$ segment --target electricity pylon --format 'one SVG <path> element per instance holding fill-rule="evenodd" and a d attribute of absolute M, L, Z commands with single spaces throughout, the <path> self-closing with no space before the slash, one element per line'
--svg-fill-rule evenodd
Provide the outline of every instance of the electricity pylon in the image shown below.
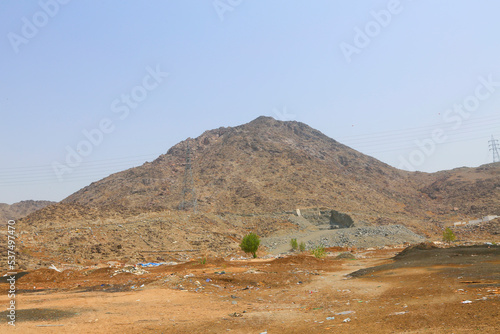
<path fill-rule="evenodd" d="M 186 154 L 186 158 L 184 178 L 183 183 L 182 196 L 182 200 L 179 206 L 179 210 L 188 210 L 192 207 L 194 212 L 197 213 L 197 202 L 196 195 L 194 187 L 193 174 L 192 167 L 191 152 L 189 143 L 187 143 Z"/>
<path fill-rule="evenodd" d="M 500 152 L 499 145 L 499 141 L 494 139 L 493 134 L 489 143 L 489 150 L 492 151 L 493 155 L 493 162 L 500 162 L 500 155 L 499 150 Z"/>

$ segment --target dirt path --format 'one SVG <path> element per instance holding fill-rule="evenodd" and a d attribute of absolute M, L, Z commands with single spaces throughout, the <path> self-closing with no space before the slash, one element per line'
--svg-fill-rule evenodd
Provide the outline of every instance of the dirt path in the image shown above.
<path fill-rule="evenodd" d="M 334 333 L 468 333 L 472 332 L 495 333 L 499 323 L 500 255 L 498 251 L 487 253 L 473 252 L 463 255 L 464 263 L 446 264 L 447 254 L 435 256 L 435 263 L 428 263 L 422 266 L 405 259 L 402 265 L 368 272 L 364 277 L 351 278 L 347 275 L 360 269 L 394 263 L 390 258 L 395 254 L 393 250 L 358 252 L 356 260 L 317 259 L 303 255 L 268 261 L 213 262 L 206 265 L 187 264 L 171 267 L 157 268 L 142 276 L 123 274 L 111 277 L 109 270 L 103 269 L 88 271 L 82 276 L 68 276 L 63 283 L 52 283 L 58 277 L 45 272 L 31 273 L 18 280 L 21 289 L 34 284 L 41 285 L 45 277 L 49 278 L 43 287 L 48 289 L 50 285 L 67 286 L 63 291 L 26 292 L 18 294 L 18 321 L 14 332 L 25 333 L 214 333 L 228 332 L 237 333 Z M 6 284 L 1 284 L 0 304 L 7 305 Z M 57 319 L 57 310 L 71 313 Z M 0 326 L 1 332 L 11 328 L 4 322 Z M 77 282 L 81 286 L 75 290 L 67 290 Z M 109 277 L 104 285 L 104 277 Z"/>

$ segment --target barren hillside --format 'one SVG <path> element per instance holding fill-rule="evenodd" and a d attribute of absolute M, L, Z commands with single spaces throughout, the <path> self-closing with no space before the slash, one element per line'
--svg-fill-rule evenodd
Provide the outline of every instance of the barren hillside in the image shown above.
<path fill-rule="evenodd" d="M 238 240 L 249 231 L 256 231 L 263 237 L 268 250 L 285 248 L 291 235 L 304 238 L 310 246 L 320 242 L 334 246 L 357 246 L 361 240 L 366 247 L 403 243 L 406 237 L 416 241 L 423 237 L 439 236 L 444 223 L 491 214 L 500 214 L 500 164 L 487 165 L 477 168 L 465 168 L 431 174 L 401 171 L 352 149 L 299 122 L 281 122 L 268 117 L 260 117 L 250 123 L 235 127 L 210 130 L 195 139 L 190 138 L 176 145 L 152 162 L 113 175 L 91 184 L 58 203 L 35 212 L 18 221 L 22 242 L 21 253 L 32 264 L 59 258 L 62 262 L 119 259 L 126 261 L 173 259 L 186 259 L 186 252 L 229 254 L 238 248 Z M 322 226 L 329 220 L 319 216 L 316 223 L 296 216 L 296 209 L 322 213 L 333 211 L 351 216 L 357 229 L 324 232 Z M 198 213 L 177 210 L 181 201 L 188 145 L 191 151 L 193 179 L 198 205 Z M 369 226 L 383 226 L 379 231 Z"/>
<path fill-rule="evenodd" d="M 427 181 L 427 184 L 420 190 L 429 196 L 434 202 L 445 202 L 452 206 L 465 216 L 474 217 L 479 217 L 491 214 L 500 215 L 500 163 L 493 163 L 475 168 L 458 168 L 453 170 L 440 172 L 431 174 L 429 178 L 432 182 Z"/>
<path fill-rule="evenodd" d="M 23 217 L 33 212 L 55 203 L 50 201 L 40 201 L 29 200 L 25 201 L 18 202 L 10 205 L 4 203 L 0 203 L 0 223 L 5 223 L 11 219 L 18 219 Z"/>
<path fill-rule="evenodd" d="M 268 117 L 261 117 L 249 123 L 235 128 L 223 128 L 207 131 L 197 138 L 184 141 L 176 145 L 153 162 L 118 173 L 86 187 L 65 199 L 63 203 L 76 203 L 87 206 L 122 206 L 127 208 L 156 209 L 175 209 L 180 204 L 187 145 L 191 146 L 194 184 L 201 212 L 235 212 L 242 213 L 287 211 L 305 207 L 331 207 L 343 211 L 381 213 L 414 213 L 422 200 L 427 201 L 426 195 L 418 191 L 410 173 L 401 171 L 343 145 L 302 123 L 277 121 Z"/>

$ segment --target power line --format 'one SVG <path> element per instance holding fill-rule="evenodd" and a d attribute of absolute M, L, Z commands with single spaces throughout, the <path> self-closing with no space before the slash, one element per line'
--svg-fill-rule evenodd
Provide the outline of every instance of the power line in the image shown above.
<path fill-rule="evenodd" d="M 84 166 L 87 164 L 99 165 L 100 164 L 107 164 L 111 161 L 120 160 L 128 160 L 133 159 L 138 160 L 136 159 L 146 157 L 155 158 L 161 155 L 156 153 L 151 153 L 151 154 L 132 156 L 121 157 L 89 161 L 82 161 L 78 166 Z M 31 171 L 34 169 L 42 169 L 53 168 L 49 163 L 44 165 L 23 166 L 19 167 L 4 167 L 0 168 L 0 172 L 3 171 L 7 171 L 14 170 L 12 171 L 24 170 Z M 142 158 L 141 161 L 145 161 Z"/>
<path fill-rule="evenodd" d="M 342 143 L 351 146 L 383 146 L 400 143 L 405 140 L 410 140 L 414 138 L 423 138 L 432 136 L 432 132 L 437 129 L 443 130 L 446 135 L 459 134 L 462 138 L 464 134 L 473 133 L 484 133 L 485 130 L 493 130 L 497 128 L 500 123 L 500 118 L 496 117 L 489 117 L 473 120 L 467 120 L 459 129 L 454 129 L 452 125 L 449 124 L 429 126 L 396 130 L 388 132 L 381 132 L 368 134 L 345 136 L 336 139 Z"/>
<path fill-rule="evenodd" d="M 372 149 L 365 147 L 356 147 L 358 148 L 350 147 L 365 154 L 384 153 L 388 152 L 392 152 L 406 150 L 412 150 L 416 148 L 415 143 L 400 143 L 405 145 L 404 146 L 400 146 L 383 149 Z M 480 140 L 478 139 L 485 140 L 484 134 L 479 136 L 475 136 L 461 137 L 458 139 L 451 140 L 447 140 L 443 143 L 438 145 L 443 145 L 456 143 L 463 142 L 469 142 L 472 140 Z"/>
<path fill-rule="evenodd" d="M 467 120 L 460 129 L 453 130 L 451 124 L 434 125 L 367 134 L 347 136 L 339 138 L 342 143 L 362 152 L 370 154 L 413 149 L 415 145 L 412 138 L 428 138 L 433 129 L 442 128 L 447 135 L 460 134 L 459 138 L 449 138 L 445 143 L 450 143 L 482 138 L 477 136 L 477 132 L 498 129 L 499 116 L 495 115 Z M 125 168 L 129 168 L 145 162 L 147 158 L 154 159 L 161 154 L 150 154 L 81 162 L 78 167 L 73 168 L 74 173 L 64 176 L 64 181 L 73 182 L 79 180 L 91 179 L 93 177 L 100 177 L 118 172 Z M 32 183 L 47 183 L 54 182 L 55 176 L 51 165 L 37 165 L 39 166 L 9 167 L 0 168 L 0 184 L 6 185 Z M 499 160 L 496 152 L 494 159 Z"/>
<path fill-rule="evenodd" d="M 384 146 L 383 151 L 398 150 L 402 148 L 398 147 L 391 149 L 386 146 L 393 144 L 401 144 L 405 139 L 409 140 L 420 137 L 428 137 L 433 130 L 439 128 L 449 131 L 446 133 L 459 132 L 463 139 L 463 134 L 478 132 L 492 129 L 498 126 L 495 122 L 500 123 L 500 116 L 494 115 L 464 121 L 464 123 L 461 129 L 448 129 L 453 124 L 440 124 L 378 132 L 363 134 L 343 136 L 339 138 L 333 138 L 340 142 L 349 146 L 354 146 L 367 149 L 374 146 Z M 160 153 L 155 154 L 151 153 L 152 154 L 89 161 L 84 161 L 79 164 L 78 169 L 91 168 L 98 166 L 115 166 L 121 163 L 125 164 L 130 162 L 145 162 L 145 159 L 139 159 L 147 156 L 154 160 Z M 13 172 L 21 173 L 26 172 L 30 174 L 34 172 L 44 172 L 52 169 L 52 165 L 37 165 L 33 166 L 7 167 L 0 167 L 0 177 L 2 174 L 15 175 Z M 130 160 L 128 161 L 117 162 L 121 160 Z M 132 161 L 129 159 L 136 159 Z"/>

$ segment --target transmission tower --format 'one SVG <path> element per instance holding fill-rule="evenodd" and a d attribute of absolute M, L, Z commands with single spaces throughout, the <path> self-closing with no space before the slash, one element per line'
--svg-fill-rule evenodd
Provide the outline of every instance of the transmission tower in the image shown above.
<path fill-rule="evenodd" d="M 499 141 L 494 139 L 493 134 L 489 143 L 489 150 L 492 151 L 493 155 L 493 162 L 500 162 L 500 152 L 499 154 L 500 149 L 499 145 Z"/>
<path fill-rule="evenodd" d="M 192 207 L 195 214 L 197 210 L 197 201 L 194 186 L 192 167 L 191 156 L 191 152 L 190 147 L 188 141 L 186 151 L 186 158 L 184 178 L 183 183 L 182 196 L 182 200 L 179 206 L 179 210 L 187 210 Z"/>

